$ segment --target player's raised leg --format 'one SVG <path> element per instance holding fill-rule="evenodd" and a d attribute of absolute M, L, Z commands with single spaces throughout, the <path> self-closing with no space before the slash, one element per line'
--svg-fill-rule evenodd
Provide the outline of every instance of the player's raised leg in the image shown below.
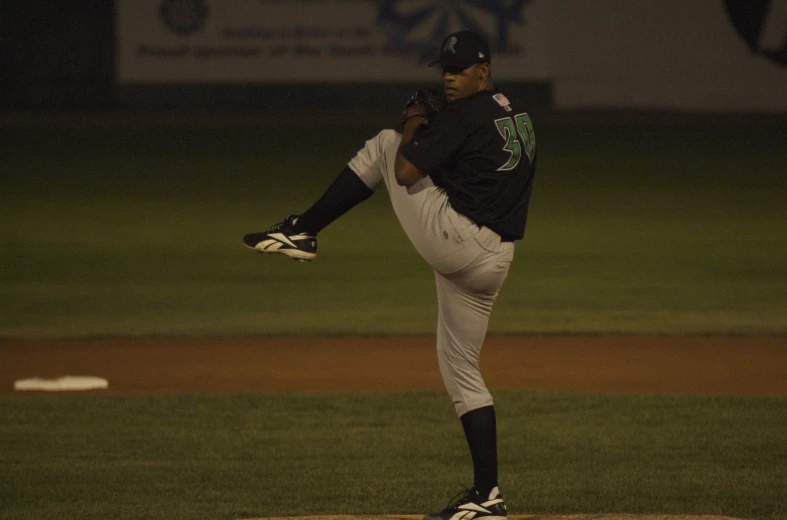
<path fill-rule="evenodd" d="M 309 261 L 316 258 L 317 246 L 316 235 L 305 232 L 300 232 L 295 229 L 295 225 L 299 217 L 295 215 L 291 215 L 281 222 L 272 226 L 265 231 L 246 234 L 241 241 L 248 248 L 261 253 L 276 253 L 283 254 L 296 260 Z"/>
<path fill-rule="evenodd" d="M 481 253 L 483 248 L 472 239 L 482 230 L 466 218 L 456 213 L 450 205 L 445 192 L 436 188 L 429 177 L 409 187 L 401 186 L 395 181 L 394 168 L 396 153 L 402 138 L 401 134 L 393 130 L 384 130 L 368 142 L 348 164 L 367 184 L 383 181 L 386 185 L 394 212 L 403 229 L 418 252 L 436 270 L 445 274 L 456 272 L 468 265 Z"/>
<path fill-rule="evenodd" d="M 447 233 L 453 238 L 455 234 L 446 219 L 447 198 L 436 190 L 429 179 L 409 189 L 397 185 L 393 177 L 393 163 L 402 135 L 393 130 L 383 130 L 365 143 L 319 199 L 305 213 L 290 216 L 265 231 L 247 234 L 243 238 L 244 246 L 262 253 L 283 254 L 297 260 L 312 260 L 316 258 L 318 233 L 353 207 L 369 198 L 383 181 L 387 186 L 395 212 L 402 226 L 420 253 L 432 264 L 442 261 L 442 270 L 455 270 L 467 264 L 466 255 L 461 247 L 455 247 L 452 255 L 444 243 L 437 251 L 432 246 Z"/>
<path fill-rule="evenodd" d="M 283 254 L 297 260 L 306 261 L 316 259 L 317 245 L 317 233 L 358 204 L 369 198 L 374 193 L 373 188 L 360 179 L 358 175 L 349 168 L 344 168 L 319 199 L 306 211 L 300 215 L 292 215 L 265 231 L 245 235 L 242 241 L 245 246 L 258 252 Z"/>

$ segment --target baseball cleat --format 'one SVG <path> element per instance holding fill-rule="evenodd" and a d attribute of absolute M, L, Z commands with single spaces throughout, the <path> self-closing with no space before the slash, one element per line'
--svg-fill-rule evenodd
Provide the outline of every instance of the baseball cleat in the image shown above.
<path fill-rule="evenodd" d="M 507 520 L 507 510 L 501 494 L 496 486 L 485 499 L 474 487 L 470 489 L 466 489 L 454 498 L 444 510 L 438 513 L 429 514 L 424 517 L 424 520 L 473 520 L 477 519 L 492 520 Z"/>
<path fill-rule="evenodd" d="M 263 232 L 251 233 L 244 236 L 242 240 L 244 245 L 248 248 L 261 253 L 277 253 L 286 255 L 295 260 L 306 261 L 313 260 L 316 256 L 317 245 L 316 236 L 305 233 L 295 232 L 294 225 L 298 218 L 298 215 L 291 215 L 281 222 Z"/>

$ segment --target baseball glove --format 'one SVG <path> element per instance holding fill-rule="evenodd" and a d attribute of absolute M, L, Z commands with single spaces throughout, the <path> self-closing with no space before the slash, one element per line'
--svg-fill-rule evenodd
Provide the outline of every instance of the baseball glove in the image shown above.
<path fill-rule="evenodd" d="M 445 106 L 446 102 L 445 98 L 441 92 L 435 89 L 420 88 L 409 99 L 404 108 L 400 121 L 402 125 L 411 118 L 416 116 L 423 117 L 431 121 L 435 114 Z"/>

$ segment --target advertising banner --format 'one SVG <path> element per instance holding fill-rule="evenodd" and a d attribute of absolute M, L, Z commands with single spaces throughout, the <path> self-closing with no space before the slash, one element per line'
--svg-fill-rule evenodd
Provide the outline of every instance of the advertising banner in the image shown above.
<path fill-rule="evenodd" d="M 208 83 L 400 81 L 433 80 L 438 72 L 425 66 L 435 55 L 440 42 L 446 33 L 465 28 L 472 28 L 485 34 L 491 40 L 495 77 L 511 80 L 547 79 L 545 30 L 529 23 L 535 3 L 531 0 L 485 2 L 326 0 L 117 0 L 117 78 L 119 83 Z"/>
<path fill-rule="evenodd" d="M 466 28 L 485 33 L 491 44 L 493 78 L 501 83 L 549 84 L 551 102 L 558 108 L 632 108 L 727 111 L 787 111 L 787 0 L 713 1 L 647 0 L 307 0 L 116 0 L 116 78 L 119 85 L 213 84 L 256 85 L 265 84 L 432 83 L 440 72 L 426 67 L 446 33 Z"/>

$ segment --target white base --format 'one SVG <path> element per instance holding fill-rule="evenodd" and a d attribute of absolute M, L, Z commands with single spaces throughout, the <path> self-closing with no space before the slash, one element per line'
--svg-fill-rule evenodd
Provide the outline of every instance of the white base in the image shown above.
<path fill-rule="evenodd" d="M 40 391 L 78 391 L 108 388 L 108 381 L 104 378 L 89 376 L 65 376 L 55 379 L 47 379 L 38 377 L 18 380 L 14 382 L 14 390 L 29 391 L 33 390 Z"/>

